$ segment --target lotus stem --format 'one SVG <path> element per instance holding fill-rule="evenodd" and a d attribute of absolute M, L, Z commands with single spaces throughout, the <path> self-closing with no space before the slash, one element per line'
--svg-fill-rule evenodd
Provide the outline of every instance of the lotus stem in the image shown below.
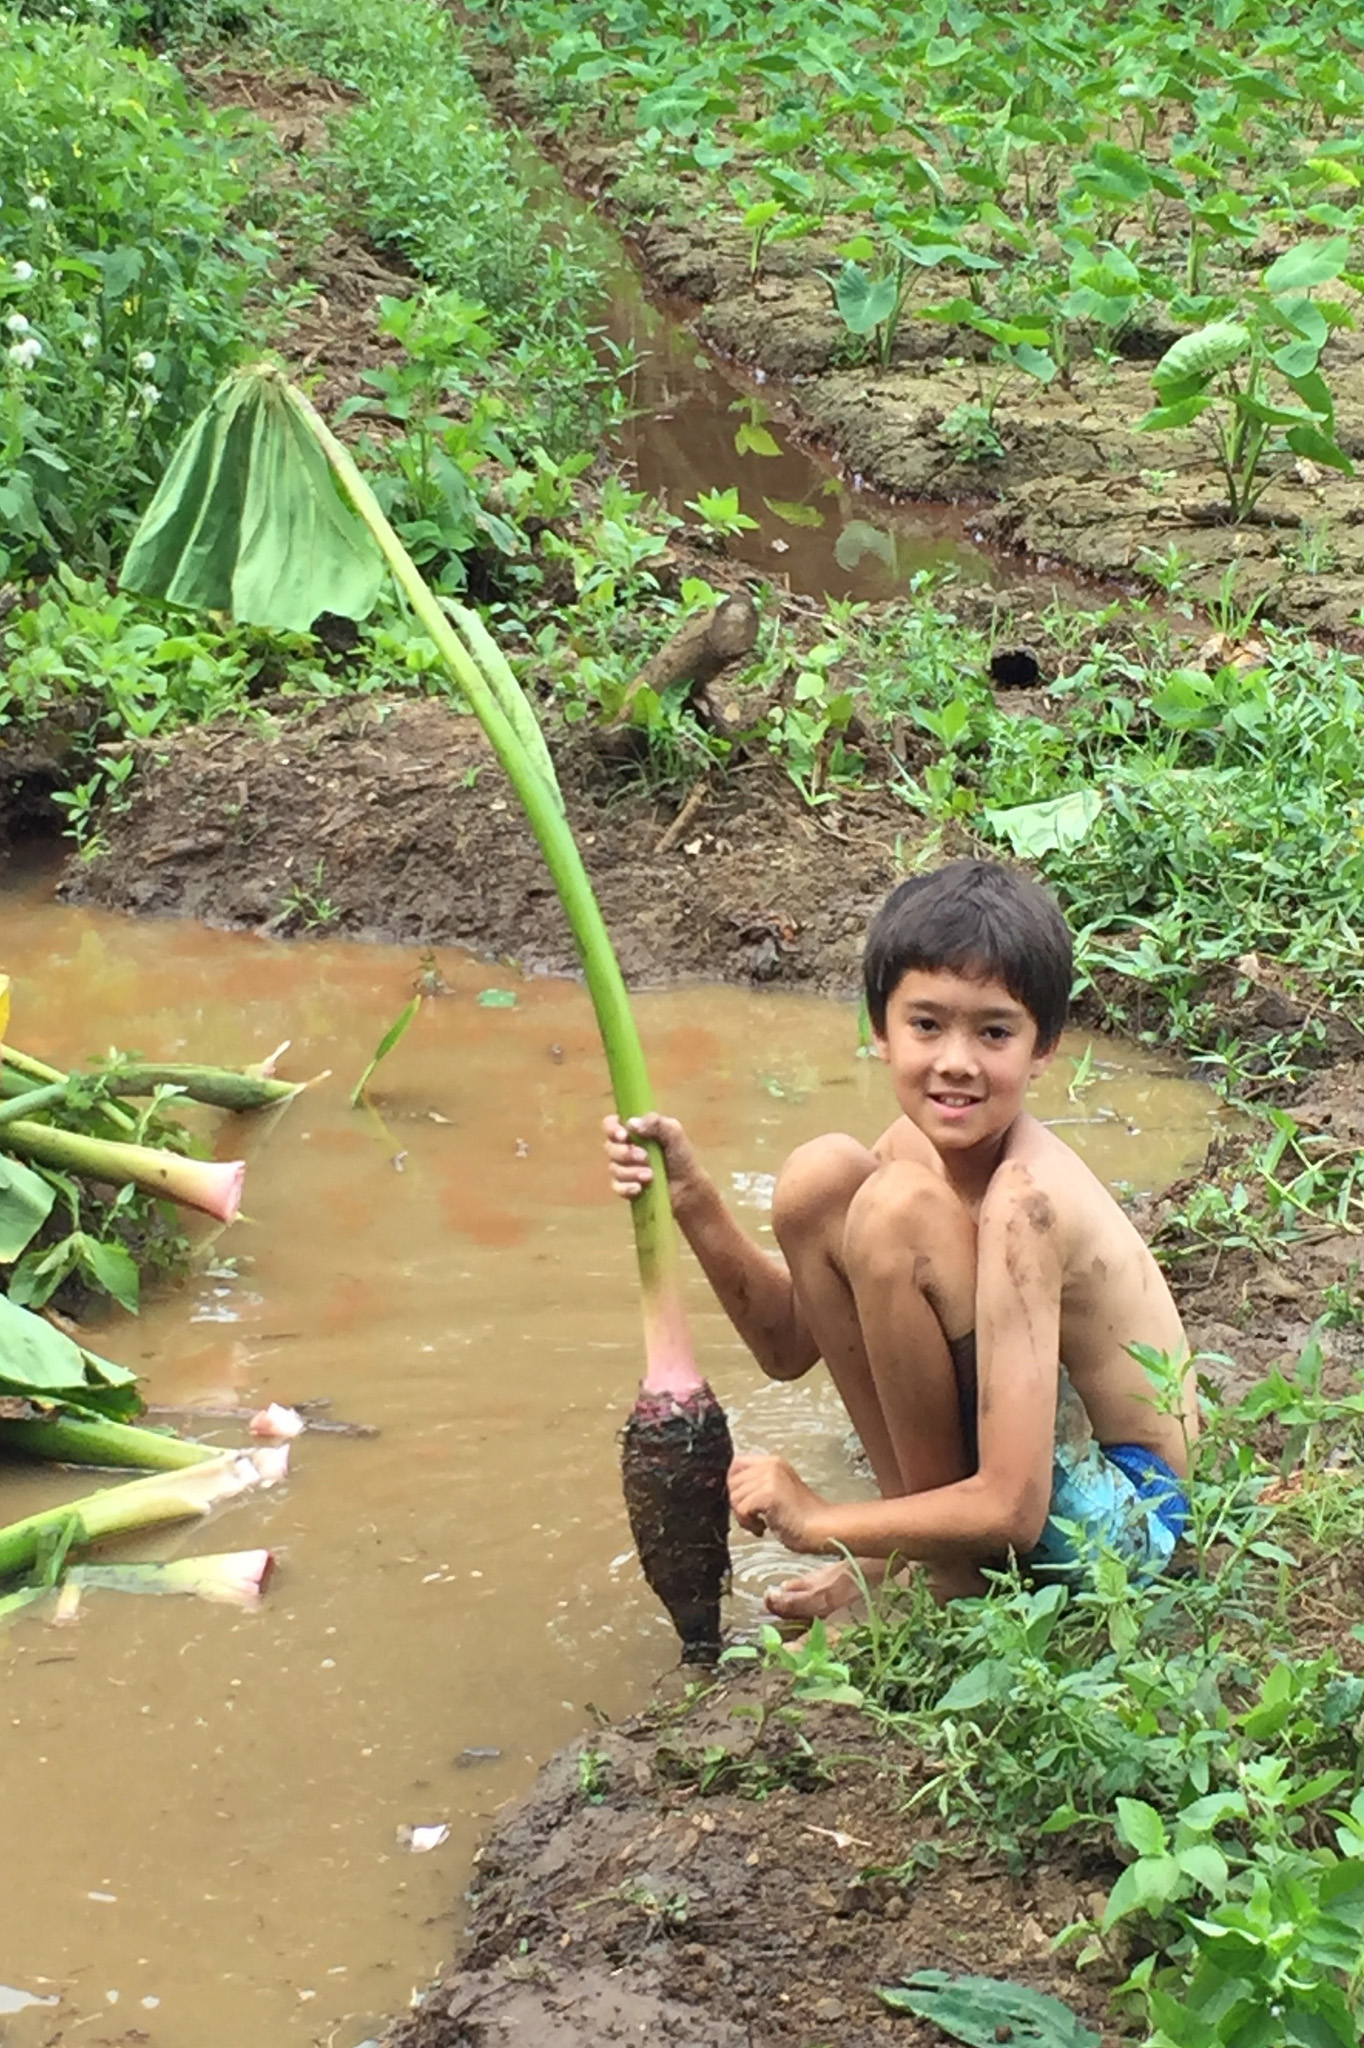
<path fill-rule="evenodd" d="M 398 538 L 350 454 L 304 395 L 286 384 L 287 395 L 306 420 L 354 506 L 374 538 L 415 613 L 459 685 L 520 800 L 548 866 L 576 941 L 601 1034 L 618 1112 L 623 1119 L 647 1113 L 654 1106 L 643 1053 L 625 984 L 574 837 L 562 811 L 558 790 L 524 744 L 490 684 L 459 637 Z M 661 1150 L 649 1145 L 654 1178 L 631 1205 L 644 1311 L 647 1387 L 693 1388 L 699 1381 L 681 1302 L 679 1254 Z"/>
<path fill-rule="evenodd" d="M 0 1420 L 0 1445 L 25 1455 L 72 1464 L 157 1471 L 177 1470 L 207 1462 L 221 1453 L 162 1431 L 114 1422 L 56 1415 L 37 1419 Z"/>
<path fill-rule="evenodd" d="M 5 1065 L 32 1082 L 65 1084 L 69 1077 L 56 1068 L 22 1053 L 7 1043 L 3 1048 L 3 1060 Z"/>
<path fill-rule="evenodd" d="M 63 1082 L 27 1089 L 0 1105 L 0 1127 L 19 1119 L 44 1111 L 65 1099 L 67 1095 L 67 1084 Z"/>
<path fill-rule="evenodd" d="M 131 1183 L 152 1194 L 204 1212 L 224 1223 L 232 1223 L 239 1211 L 246 1163 L 201 1161 L 139 1145 L 104 1140 L 36 1123 L 15 1120 L 4 1127 L 4 1148 L 42 1164 L 115 1185 Z"/>
<path fill-rule="evenodd" d="M 0 1580 L 32 1567 L 44 1538 L 76 1522 L 75 1542 L 82 1546 L 143 1527 L 202 1516 L 218 1504 L 268 1479 L 258 1461 L 264 1454 L 242 1455 L 225 1452 L 181 1473 L 161 1473 L 90 1494 L 68 1504 L 44 1510 L 0 1530 Z"/>

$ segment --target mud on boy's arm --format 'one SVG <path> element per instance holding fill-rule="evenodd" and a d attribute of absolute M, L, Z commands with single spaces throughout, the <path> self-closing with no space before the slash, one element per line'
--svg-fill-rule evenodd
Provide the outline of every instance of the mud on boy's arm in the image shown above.
<path fill-rule="evenodd" d="M 783 1262 L 767 1253 L 740 1228 L 677 1120 L 654 1113 L 631 1119 L 628 1127 L 613 1115 L 603 1120 L 613 1191 L 631 1200 L 653 1179 L 648 1154 L 638 1139 L 651 1139 L 663 1153 L 673 1214 L 728 1319 L 767 1377 L 780 1380 L 799 1378 L 817 1362 L 819 1354 L 798 1307 L 793 1285 Z"/>

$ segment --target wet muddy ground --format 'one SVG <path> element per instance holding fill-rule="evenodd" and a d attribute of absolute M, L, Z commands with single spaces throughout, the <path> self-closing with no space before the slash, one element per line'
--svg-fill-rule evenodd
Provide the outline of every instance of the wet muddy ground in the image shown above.
<path fill-rule="evenodd" d="M 473 1850 L 549 1752 L 601 1714 L 638 1711 L 676 1654 L 668 1622 L 641 1585 L 620 1500 L 616 1439 L 640 1371 L 630 1230 L 606 1191 L 596 1128 L 609 1096 L 588 1000 L 576 983 L 517 975 L 443 948 L 428 965 L 445 983 L 375 1080 L 371 1109 L 349 1109 L 347 1091 L 423 967 L 418 949 L 282 941 L 53 906 L 42 876 L 11 886 L 4 909 L 16 1037 L 63 1061 L 131 1036 L 148 1056 L 248 1060 L 289 1036 L 288 1073 L 331 1072 L 274 1123 L 220 1122 L 217 1151 L 249 1159 L 245 1220 L 213 1244 L 189 1282 L 92 1332 L 96 1346 L 144 1371 L 151 1400 L 190 1409 L 318 1399 L 381 1434 L 357 1440 L 304 1433 L 287 1487 L 133 1546 L 144 1557 L 273 1544 L 281 1565 L 259 1614 L 111 1595 L 89 1598 L 73 1627 L 25 1620 L 0 1645 L 5 1846 L 27 1881 L 6 1894 L 0 1982 L 45 1999 L 7 2022 L 6 2048 L 79 2039 L 178 2048 L 212 2017 L 215 2048 L 293 2041 L 354 2048 L 460 1947 Z M 859 1056 L 851 1004 L 703 986 L 643 996 L 640 1023 L 660 1098 L 682 1114 L 752 1228 L 763 1231 L 771 1174 L 794 1143 L 837 1124 L 871 1136 L 890 1113 L 883 1070 Z M 1218 1119 L 1208 1093 L 1149 1062 L 1116 1057 L 1078 1107 L 1065 1092 L 1087 1040 L 1070 1039 L 1041 1105 L 1112 1179 L 1154 1188 L 1200 1155 Z M 693 1272 L 689 1295 L 699 1350 L 743 1447 L 783 1446 L 822 1484 L 855 1491 L 839 1404 L 818 1375 L 789 1387 L 762 1383 Z M 751 1626 L 762 1588 L 788 1567 L 775 1545 L 741 1543 L 728 1626 Z M 0 1474 L 6 1520 L 89 1482 L 7 1463 Z M 437 1849 L 415 1855 L 399 1838 L 412 1825 L 450 1828 Z M 232 1425 L 207 1419 L 200 1432 L 225 1441 Z"/>

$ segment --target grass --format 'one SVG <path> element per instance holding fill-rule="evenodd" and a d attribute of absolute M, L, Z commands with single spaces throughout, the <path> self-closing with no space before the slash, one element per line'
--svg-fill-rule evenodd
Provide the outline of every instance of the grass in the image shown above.
<path fill-rule="evenodd" d="M 1116 1556 L 1100 1557 L 1084 1584 L 1036 1586 L 1006 1572 L 987 1597 L 936 1609 L 922 1587 L 877 1592 L 867 1620 L 831 1641 L 820 1623 L 794 1648 L 768 1630 L 762 1656 L 791 1674 L 793 1700 L 857 1703 L 903 1763 L 907 1811 L 934 1815 L 937 1853 L 982 1844 L 1017 1869 L 1062 1847 L 1107 1876 L 1105 1909 L 1070 1926 L 1059 1941 L 1117 1985 L 1114 2004 L 1151 2048 L 1227 2048 L 1250 2041 L 1352 2044 L 1364 2015 L 1364 1783 L 1358 1734 L 1364 1703 L 1364 1603 L 1357 1592 L 1364 1486 L 1359 1474 L 1362 1396 L 1334 1400 L 1322 1390 L 1322 1352 L 1314 1337 L 1291 1375 L 1276 1374 L 1227 1409 L 1212 1406 L 1193 1463 L 1191 1540 L 1178 1571 L 1151 1585 L 1134 1584 Z M 1289 1431 L 1277 1466 L 1252 1448 L 1268 1417 Z M 915 1840 L 900 1878 L 913 1881 L 923 1846 Z M 725 1783 L 723 1760 L 708 1754 L 707 1771 Z"/>

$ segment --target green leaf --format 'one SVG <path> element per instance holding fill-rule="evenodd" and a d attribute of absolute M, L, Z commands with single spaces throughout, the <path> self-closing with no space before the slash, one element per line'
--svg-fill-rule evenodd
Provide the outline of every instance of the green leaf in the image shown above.
<path fill-rule="evenodd" d="M 981 1976 L 954 1976 L 938 1969 L 918 1971 L 898 1986 L 877 1986 L 878 1995 L 889 2009 L 929 2020 L 950 2038 L 973 2048 L 993 2048 L 1000 2039 L 1042 2048 L 1100 2048 L 1101 2036 L 1084 2025 L 1067 2005 L 1028 1986 Z"/>
<path fill-rule="evenodd" d="M 120 580 L 123 588 L 191 609 L 225 612 L 235 619 L 280 631 L 306 632 L 323 611 L 358 620 L 374 607 L 383 575 L 383 560 L 365 528 L 339 494 L 329 465 L 278 371 L 259 365 L 226 379 L 182 441 L 128 551 Z"/>
<path fill-rule="evenodd" d="M 1337 278 L 1349 263 L 1350 239 L 1348 234 L 1341 234 L 1322 240 L 1301 243 L 1277 259 L 1262 275 L 1265 290 L 1276 296 L 1305 291 Z"/>
<path fill-rule="evenodd" d="M 1325 345 L 1329 332 L 1329 324 L 1322 308 L 1309 298 L 1301 296 L 1287 296 L 1275 301 L 1275 309 L 1283 321 L 1300 338 L 1314 345 L 1318 350 Z"/>
<path fill-rule="evenodd" d="M 406 1005 L 384 1034 L 349 1098 L 352 1108 L 358 1105 L 373 1074 L 379 1064 L 398 1044 L 414 1020 L 420 1008 L 422 999 L 419 993 Z"/>
<path fill-rule="evenodd" d="M 992 830 L 1008 840 L 1016 856 L 1035 859 L 1052 852 L 1067 852 L 1081 844 L 1103 809 L 1103 796 L 1097 789 L 1088 788 L 1043 801 L 1004 809 L 984 808 L 982 816 Z"/>
<path fill-rule="evenodd" d="M 764 426 L 747 421 L 739 427 L 735 435 L 735 449 L 738 454 L 750 453 L 766 458 L 778 457 L 781 453 L 780 446 L 770 431 Z"/>
<path fill-rule="evenodd" d="M 763 502 L 769 511 L 784 523 L 800 528 L 819 529 L 825 525 L 825 515 L 816 507 L 797 502 L 764 498 Z"/>
<path fill-rule="evenodd" d="M 1226 1859 L 1220 1850 L 1211 1842 L 1194 1842 L 1176 1850 L 1176 1860 L 1181 1870 L 1203 1889 L 1220 1898 L 1225 1894 L 1229 1873 Z"/>
<path fill-rule="evenodd" d="M 848 330 L 857 335 L 868 335 L 893 315 L 899 300 L 899 284 L 892 274 L 874 280 L 856 262 L 846 261 L 836 276 L 830 282 L 838 312 Z"/>
<path fill-rule="evenodd" d="M 1293 453 L 1319 464 L 1336 469 L 1348 477 L 1354 474 L 1354 466 L 1351 460 L 1337 444 L 1316 426 L 1306 424 L 1291 427 L 1285 437 L 1288 446 Z"/>
<path fill-rule="evenodd" d="M 476 1000 L 479 1006 L 491 1008 L 512 1008 L 516 1006 L 517 999 L 513 991 L 490 987 L 479 992 Z"/>
<path fill-rule="evenodd" d="M 82 1233 L 81 1261 L 103 1290 L 131 1314 L 138 1314 L 140 1294 L 140 1278 L 137 1264 L 124 1246 L 115 1242 L 102 1241 Z"/>
<path fill-rule="evenodd" d="M 1105 1933 L 1121 1919 L 1134 1912 L 1157 1913 L 1172 1900 L 1183 1887 L 1184 1876 L 1175 1857 L 1167 1854 L 1141 1857 L 1123 1871 L 1111 1890 L 1101 1924 Z"/>
<path fill-rule="evenodd" d="M 1168 386 L 1192 378 L 1205 380 L 1229 367 L 1243 356 L 1250 346 L 1250 332 L 1244 325 L 1235 321 L 1218 321 L 1177 340 L 1159 361 L 1152 373 L 1152 380 L 1163 394 Z"/>
<path fill-rule="evenodd" d="M 1010 358 L 1018 367 L 1044 384 L 1049 384 L 1057 375 L 1057 367 L 1054 359 L 1048 350 L 1024 341 L 1013 346 L 1009 352 Z"/>
<path fill-rule="evenodd" d="M 19 1257 L 48 1216 L 55 1200 L 55 1191 L 43 1177 L 18 1161 L 0 1155 L 0 1263 L 10 1264 Z"/>
<path fill-rule="evenodd" d="M 1121 1840 L 1143 1857 L 1154 1857 L 1163 1854 L 1168 1845 L 1167 1831 L 1159 1813 L 1145 1801 L 1120 1796 L 1116 1801 L 1116 1828 Z"/>
<path fill-rule="evenodd" d="M 1152 409 L 1137 424 L 1138 430 L 1148 432 L 1175 430 L 1188 426 L 1215 402 L 1209 395 L 1196 395 Z"/>
<path fill-rule="evenodd" d="M 1007 1661 L 999 1659 L 985 1659 L 972 1666 L 958 1678 L 937 1703 L 934 1712 L 953 1712 L 965 1710 L 1007 1697 L 1013 1685 L 1013 1672 Z"/>
<path fill-rule="evenodd" d="M 44 1319 L 0 1295 L 0 1377 L 11 1390 L 55 1395 L 87 1389 L 90 1366 L 110 1385 L 128 1384 L 136 1377 L 122 1368 L 94 1358 Z"/>

